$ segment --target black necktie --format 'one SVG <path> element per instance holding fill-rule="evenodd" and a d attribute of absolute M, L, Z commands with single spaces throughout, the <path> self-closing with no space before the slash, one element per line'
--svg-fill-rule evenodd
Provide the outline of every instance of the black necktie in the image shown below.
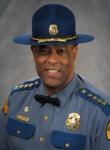
<path fill-rule="evenodd" d="M 49 103 L 55 106 L 60 107 L 60 102 L 58 98 L 53 98 L 49 96 L 45 96 L 36 94 L 35 96 L 34 96 L 36 101 L 42 104 L 41 107 L 45 105 L 45 103 Z"/>

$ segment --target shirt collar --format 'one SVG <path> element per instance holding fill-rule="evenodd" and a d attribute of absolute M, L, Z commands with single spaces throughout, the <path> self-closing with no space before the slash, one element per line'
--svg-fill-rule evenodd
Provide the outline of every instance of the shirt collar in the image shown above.
<path fill-rule="evenodd" d="M 59 110 L 58 109 L 56 106 L 57 111 L 59 111 L 62 109 L 71 96 L 74 92 L 75 94 L 75 92 L 77 88 L 78 79 L 76 74 L 75 74 L 71 81 L 68 83 L 64 89 L 54 95 L 54 97 L 58 97 L 60 101 L 61 105 L 60 107 L 61 109 Z"/>
<path fill-rule="evenodd" d="M 61 104 L 60 108 L 55 107 L 57 108 L 55 109 L 59 112 L 61 109 L 62 108 L 63 108 L 65 104 L 69 99 L 70 96 L 77 90 L 78 86 L 78 78 L 77 74 L 74 74 L 74 76 L 70 82 L 63 88 L 65 89 L 63 89 L 57 93 L 51 96 L 54 97 L 58 97 L 60 101 Z M 47 97 L 47 93 L 44 86 L 42 80 L 41 83 L 36 93 L 43 95 L 46 95 Z"/>

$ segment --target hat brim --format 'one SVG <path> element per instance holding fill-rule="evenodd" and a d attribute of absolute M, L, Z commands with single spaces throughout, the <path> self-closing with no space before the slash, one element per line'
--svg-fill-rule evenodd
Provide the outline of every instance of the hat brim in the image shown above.
<path fill-rule="evenodd" d="M 77 34 L 78 38 L 74 40 L 69 40 L 65 42 L 58 42 L 54 41 L 48 42 L 39 42 L 35 40 L 34 41 L 31 37 L 33 36 L 29 35 L 22 35 L 14 38 L 13 41 L 18 44 L 29 45 L 55 45 L 70 44 L 75 44 L 86 43 L 94 40 L 94 37 L 90 35 L 86 34 Z"/>

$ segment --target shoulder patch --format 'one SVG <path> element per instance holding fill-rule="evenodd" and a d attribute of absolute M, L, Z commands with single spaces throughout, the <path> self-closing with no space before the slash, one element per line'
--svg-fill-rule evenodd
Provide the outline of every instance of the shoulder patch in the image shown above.
<path fill-rule="evenodd" d="M 6 100 L 2 108 L 2 111 L 4 115 L 7 115 L 8 111 L 8 100 Z"/>
<path fill-rule="evenodd" d="M 110 105 L 103 99 L 98 95 L 91 91 L 85 88 L 81 88 L 83 89 L 79 89 L 79 93 L 80 97 L 84 98 L 83 99 L 88 101 L 100 107 L 100 108 L 107 116 L 110 115 Z"/>
<path fill-rule="evenodd" d="M 107 140 L 109 140 L 110 142 L 110 120 L 109 120 L 106 127 L 106 134 Z"/>
<path fill-rule="evenodd" d="M 40 83 L 40 79 L 34 79 L 36 80 L 27 81 L 14 87 L 11 92 L 12 95 L 15 91 L 17 91 L 30 90 L 34 88 L 39 87 Z"/>

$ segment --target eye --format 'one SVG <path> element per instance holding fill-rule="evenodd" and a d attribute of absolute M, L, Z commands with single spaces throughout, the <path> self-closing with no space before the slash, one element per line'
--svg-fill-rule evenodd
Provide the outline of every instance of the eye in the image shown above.
<path fill-rule="evenodd" d="M 50 50 L 46 48 L 40 48 L 42 49 L 38 49 L 38 54 L 41 55 L 48 55 L 50 52 Z"/>
<path fill-rule="evenodd" d="M 63 49 L 57 49 L 56 52 L 58 55 L 63 55 L 65 52 L 65 50 Z"/>
<path fill-rule="evenodd" d="M 35 49 L 35 53 L 38 55 L 45 56 L 43 55 L 48 55 L 50 53 L 50 49 L 48 47 L 44 46 L 40 46 Z"/>

